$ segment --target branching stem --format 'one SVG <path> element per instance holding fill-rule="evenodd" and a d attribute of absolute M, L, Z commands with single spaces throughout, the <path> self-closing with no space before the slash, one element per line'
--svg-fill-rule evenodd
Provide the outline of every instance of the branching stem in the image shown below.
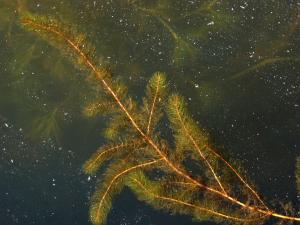
<path fill-rule="evenodd" d="M 157 98 L 159 90 L 159 84 L 158 86 L 157 84 L 155 93 L 151 108 L 148 121 L 147 130 L 147 135 L 149 135 L 151 124 L 152 118 L 154 111 L 155 105 L 157 101 Z"/>
<path fill-rule="evenodd" d="M 267 206 L 256 191 L 247 183 L 234 167 L 226 160 L 215 150 L 211 147 L 207 145 L 206 144 L 207 149 L 211 151 L 211 152 L 225 163 L 233 172 L 247 188 L 250 190 L 261 203 L 265 208 L 269 210 L 269 208 Z"/>
<path fill-rule="evenodd" d="M 193 208 L 197 210 L 206 212 L 212 214 L 216 216 L 225 218 L 231 220 L 243 222 L 247 222 L 260 220 L 261 218 L 265 217 L 265 216 L 254 219 L 245 219 L 228 215 L 224 213 L 219 212 L 208 208 L 198 206 L 194 204 L 189 203 L 181 200 L 169 197 L 167 197 L 155 194 L 149 191 L 141 182 L 136 179 L 132 178 L 132 180 L 140 186 L 147 194 L 151 195 L 155 198 L 173 203 L 183 205 L 187 207 Z"/>
<path fill-rule="evenodd" d="M 220 180 L 217 175 L 212 166 L 209 162 L 204 155 L 202 151 L 206 146 L 205 146 L 201 148 L 198 145 L 196 141 L 187 128 L 180 113 L 178 109 L 178 107 L 176 107 L 176 113 L 182 127 L 187 137 L 188 137 L 192 144 L 195 148 L 199 154 L 200 156 L 204 161 L 207 165 L 209 169 L 213 175 L 216 181 L 220 187 L 222 191 L 226 196 L 227 194 L 227 193 L 224 188 Z"/>
<path fill-rule="evenodd" d="M 119 173 L 115 176 L 113 178 L 109 184 L 101 199 L 97 208 L 96 215 L 96 217 L 98 217 L 104 200 L 109 192 L 113 185 L 117 180 L 119 178 L 125 174 L 129 173 L 130 172 L 139 168 L 140 168 L 144 167 L 149 166 L 162 160 L 160 159 L 156 159 L 158 160 L 154 160 L 133 166 Z"/>
<path fill-rule="evenodd" d="M 160 160 L 164 161 L 172 170 L 180 176 L 184 178 L 188 181 L 210 192 L 218 195 L 223 198 L 254 212 L 258 212 L 267 216 L 271 216 L 279 218 L 286 220 L 296 221 L 300 221 L 300 217 L 294 217 L 282 215 L 274 212 L 270 210 L 266 210 L 258 208 L 259 207 L 250 206 L 230 196 L 223 192 L 219 191 L 215 189 L 202 184 L 188 175 L 171 162 L 168 158 L 158 146 L 147 134 L 143 132 L 139 125 L 136 122 L 127 109 L 123 104 L 115 92 L 104 78 L 108 71 L 97 69 L 96 67 L 92 62 L 90 58 L 84 53 L 78 45 L 77 45 L 61 31 L 57 30 L 51 26 L 44 25 L 37 22 L 31 19 L 23 18 L 21 22 L 25 25 L 33 27 L 39 30 L 43 30 L 52 33 L 56 35 L 68 44 L 82 59 L 88 68 L 90 68 L 96 77 L 102 84 L 105 90 L 112 96 L 116 103 L 125 114 L 134 128 L 147 143 L 157 152 L 160 157 L 159 161 Z M 137 168 L 152 164 L 157 162 L 159 160 L 155 160 L 145 164 L 137 165 L 137 166 L 122 172 L 122 174 L 129 172 Z M 112 181 L 114 182 L 117 178 Z M 171 201 L 175 201 L 170 199 L 169 199 Z"/>

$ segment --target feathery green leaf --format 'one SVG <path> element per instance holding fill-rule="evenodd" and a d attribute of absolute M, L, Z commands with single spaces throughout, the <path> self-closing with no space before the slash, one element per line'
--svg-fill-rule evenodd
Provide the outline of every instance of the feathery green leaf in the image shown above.
<path fill-rule="evenodd" d="M 98 187 L 96 191 L 93 195 L 90 208 L 90 218 L 93 224 L 102 224 L 106 222 L 107 215 L 110 210 L 112 203 L 113 198 L 121 191 L 125 183 L 125 179 L 128 174 L 136 170 L 140 169 L 144 167 L 152 166 L 152 165 L 157 163 L 161 160 L 154 160 L 150 161 L 132 165 L 131 163 L 124 161 L 109 168 L 104 179 Z"/>
<path fill-rule="evenodd" d="M 167 90 L 166 78 L 165 74 L 164 74 L 160 72 L 156 72 L 149 81 L 147 86 L 146 89 L 146 95 L 144 99 L 143 97 L 143 105 L 142 110 L 145 111 L 145 116 L 144 120 L 145 126 L 147 133 L 152 132 L 153 130 L 156 126 L 162 115 L 163 104 L 165 103 L 165 97 Z"/>
<path fill-rule="evenodd" d="M 173 95 L 169 97 L 167 109 L 168 117 L 171 123 L 172 129 L 173 127 L 176 143 L 177 149 L 179 150 L 178 153 L 179 155 L 182 150 L 190 150 L 196 148 L 191 141 L 192 136 L 195 140 L 197 145 L 201 148 L 207 144 L 208 138 L 207 134 L 197 126 L 197 123 L 189 116 L 186 108 L 186 104 L 182 96 L 177 95 Z"/>
<path fill-rule="evenodd" d="M 111 144 L 100 147 L 97 151 L 97 152 L 92 155 L 89 160 L 87 160 L 83 166 L 83 170 L 85 173 L 92 174 L 96 173 L 97 171 L 103 163 L 103 162 L 108 160 L 112 158 L 112 157 L 116 158 L 118 156 L 120 157 L 121 154 L 124 154 L 124 152 L 133 151 L 141 147 L 141 146 L 144 141 L 140 140 L 133 140 L 131 141 L 127 141 L 119 143 L 113 145 Z"/>

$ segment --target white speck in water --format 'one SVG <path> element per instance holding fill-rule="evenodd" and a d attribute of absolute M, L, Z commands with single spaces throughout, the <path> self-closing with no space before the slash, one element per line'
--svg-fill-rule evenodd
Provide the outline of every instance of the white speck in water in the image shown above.
<path fill-rule="evenodd" d="M 56 186 L 55 182 L 55 178 L 52 178 L 52 183 L 53 181 L 52 186 Z"/>
<path fill-rule="evenodd" d="M 214 21 L 212 21 L 206 24 L 208 25 L 206 26 L 210 26 L 214 25 Z"/>

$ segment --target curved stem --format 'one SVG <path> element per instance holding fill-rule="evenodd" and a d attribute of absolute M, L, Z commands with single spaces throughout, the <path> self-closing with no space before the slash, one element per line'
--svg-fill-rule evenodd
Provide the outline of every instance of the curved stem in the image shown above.
<path fill-rule="evenodd" d="M 227 167 L 229 167 L 233 172 L 247 188 L 250 190 L 261 203 L 266 209 L 270 209 L 267 206 L 256 191 L 246 182 L 234 167 L 226 160 L 219 154 L 213 149 L 210 146 L 206 145 L 206 146 L 211 152 L 225 163 Z"/>
<path fill-rule="evenodd" d="M 154 160 L 133 166 L 119 173 L 115 176 L 113 178 L 109 184 L 100 201 L 97 207 L 97 209 L 96 213 L 97 213 L 96 217 L 100 216 L 99 215 L 100 210 L 103 204 L 103 202 L 108 194 L 113 185 L 117 179 L 125 174 L 137 169 L 140 168 L 144 167 L 149 166 L 160 161 L 162 159 L 156 159 L 158 160 Z"/>
<path fill-rule="evenodd" d="M 181 38 L 178 35 L 170 25 L 163 19 L 153 10 L 140 7 L 133 4 L 134 7 L 137 8 L 137 9 L 152 15 L 155 18 L 166 28 L 174 39 L 176 41 L 177 41 Z"/>
<path fill-rule="evenodd" d="M 108 155 L 112 155 L 111 154 L 122 150 L 125 148 L 129 147 L 133 147 L 139 144 L 140 143 L 136 140 L 134 141 L 130 141 L 124 142 L 108 147 L 106 146 L 103 150 L 103 147 L 99 148 L 96 153 L 95 152 L 90 161 L 89 159 L 86 164 L 85 162 L 84 169 L 86 171 L 93 171 L 93 169 L 95 166 L 99 161 L 100 160 L 104 158 Z"/>
<path fill-rule="evenodd" d="M 154 113 L 154 110 L 157 99 L 158 94 L 159 90 L 159 85 L 157 85 L 154 97 L 151 108 L 148 121 L 147 130 L 147 135 L 149 135 L 151 125 L 153 113 Z"/>
<path fill-rule="evenodd" d="M 231 220 L 243 222 L 251 222 L 256 221 L 261 219 L 266 216 L 264 215 L 261 217 L 254 219 L 246 219 L 233 216 L 211 209 L 203 207 L 177 199 L 169 197 L 163 196 L 150 192 L 141 182 L 134 178 L 131 179 L 138 184 L 147 194 L 151 195 L 155 198 L 173 203 L 183 205 L 201 211 L 212 214 L 219 217 L 225 218 Z"/>
<path fill-rule="evenodd" d="M 292 217 L 283 215 L 273 212 L 269 210 L 265 210 L 252 206 L 250 206 L 224 193 L 202 184 L 196 180 L 191 177 L 179 168 L 167 158 L 167 157 L 154 141 L 146 134 L 142 130 L 131 115 L 125 106 L 121 101 L 115 92 L 114 92 L 105 79 L 105 75 L 107 75 L 107 71 L 103 69 L 99 69 L 95 66 L 87 55 L 82 51 L 80 47 L 76 44 L 62 32 L 50 26 L 38 23 L 33 20 L 24 18 L 22 21 L 23 24 L 33 27 L 37 28 L 39 30 L 44 30 L 52 33 L 56 35 L 63 40 L 80 56 L 87 67 L 90 68 L 95 76 L 102 84 L 105 90 L 112 96 L 116 103 L 125 114 L 129 120 L 133 127 L 140 135 L 158 154 L 163 161 L 176 173 L 180 176 L 200 187 L 210 192 L 218 195 L 223 198 L 236 204 L 242 207 L 255 212 L 259 212 L 268 216 L 271 216 L 287 220 L 300 221 L 300 217 Z"/>
<path fill-rule="evenodd" d="M 300 58 L 296 57 L 297 58 L 291 57 L 278 57 L 274 58 L 269 58 L 265 59 L 254 65 L 242 71 L 237 73 L 230 77 L 230 79 L 237 79 L 243 77 L 249 73 L 250 73 L 266 66 L 276 63 L 288 61 L 293 61 L 297 62 L 300 61 Z"/>
<path fill-rule="evenodd" d="M 202 158 L 207 165 L 209 169 L 213 175 L 216 181 L 220 187 L 222 191 L 226 196 L 227 194 L 221 182 L 212 166 L 209 162 L 204 155 L 202 151 L 203 150 L 203 146 L 201 149 L 196 142 L 196 141 L 187 128 L 179 111 L 177 106 L 176 109 L 177 116 L 186 135 L 190 140 L 192 144 L 199 154 L 201 158 Z"/>

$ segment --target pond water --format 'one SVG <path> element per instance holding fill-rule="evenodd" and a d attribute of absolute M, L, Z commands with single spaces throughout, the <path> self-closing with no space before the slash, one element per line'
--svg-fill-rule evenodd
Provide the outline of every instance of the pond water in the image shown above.
<path fill-rule="evenodd" d="M 186 99 L 188 109 L 194 122 L 205 130 L 209 137 L 209 142 L 223 154 L 237 162 L 271 208 L 282 213 L 282 206 L 293 205 L 287 214 L 300 216 L 298 212 L 300 205 L 296 186 L 295 171 L 296 160 L 300 152 L 300 2 L 296 0 L 153 0 L 0 0 L 0 205 L 0 222 L 6 225 L 77 225 L 91 224 L 89 217 L 90 200 L 97 183 L 102 181 L 101 171 L 95 175 L 87 175 L 82 170 L 82 166 L 96 150 L 108 142 L 103 135 L 109 116 L 87 117 L 84 112 L 85 105 L 97 97 L 99 89 L 89 82 L 93 73 L 76 65 L 55 41 L 23 27 L 20 18 L 30 14 L 38 18 L 52 18 L 73 32 L 85 34 L 86 38 L 95 48 L 92 57 L 98 66 L 109 71 L 114 79 L 126 84 L 129 94 L 137 103 L 142 104 L 147 83 L 156 71 L 165 72 L 169 91 L 178 93 Z M 141 225 L 214 225 L 214 221 L 196 221 L 189 215 L 172 214 L 166 210 L 157 210 L 137 198 L 129 188 L 125 187 L 114 199 L 112 208 L 108 215 L 106 225 Z M 160 128 L 168 141 L 171 135 L 168 129 Z M 277 220 L 270 219 L 265 224 L 277 224 Z"/>

